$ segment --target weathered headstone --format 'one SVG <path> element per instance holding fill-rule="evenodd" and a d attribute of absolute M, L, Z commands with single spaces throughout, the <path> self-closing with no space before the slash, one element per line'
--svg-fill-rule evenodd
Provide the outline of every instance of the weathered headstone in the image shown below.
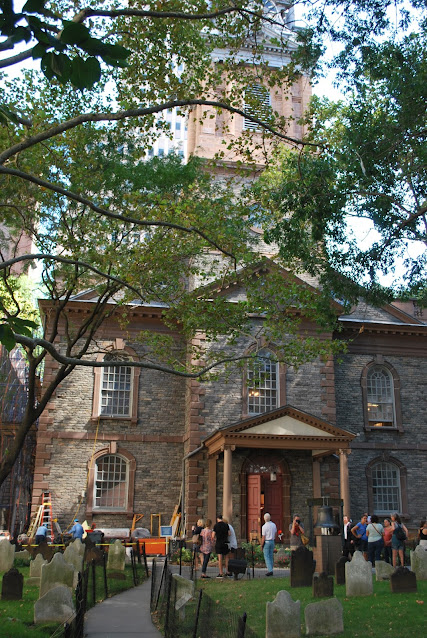
<path fill-rule="evenodd" d="M 293 601 L 289 592 L 284 590 L 278 592 L 274 601 L 266 603 L 266 638 L 278 638 L 284 635 L 284 628 L 286 628 L 286 638 L 299 638 L 301 634 L 301 622 L 300 601 Z"/>
<path fill-rule="evenodd" d="M 31 559 L 31 556 L 28 550 L 24 549 L 25 550 L 16 551 L 15 554 L 15 562 L 19 561 L 20 562 L 27 564 L 29 564 Z"/>
<path fill-rule="evenodd" d="M 299 547 L 291 553 L 290 576 L 290 583 L 291 587 L 296 587 L 311 586 L 314 569 L 315 564 L 313 560 L 313 552 L 304 547 Z"/>
<path fill-rule="evenodd" d="M 13 568 L 4 574 L 2 581 L 2 591 L 1 596 L 2 600 L 22 600 L 23 584 L 23 576 L 17 569 Z"/>
<path fill-rule="evenodd" d="M 185 618 L 185 607 L 186 603 L 194 597 L 195 585 L 194 581 L 189 580 L 183 577 L 178 574 L 173 574 L 172 577 L 173 581 L 173 585 L 175 589 L 175 608 L 179 613 L 181 619 Z"/>
<path fill-rule="evenodd" d="M 13 545 L 7 540 L 2 540 L 0 543 L 0 572 L 6 572 L 10 570 L 13 566 L 15 555 L 15 545 Z"/>
<path fill-rule="evenodd" d="M 372 566 L 371 563 L 365 560 L 362 553 L 359 551 L 355 551 L 352 560 L 345 565 L 346 595 L 349 596 L 372 595 L 373 591 Z"/>
<path fill-rule="evenodd" d="M 349 558 L 345 556 L 341 556 L 339 560 L 336 562 L 335 567 L 335 574 L 336 584 L 339 585 L 344 585 L 345 583 L 345 564 L 351 560 Z"/>
<path fill-rule="evenodd" d="M 417 591 L 417 582 L 416 575 L 406 567 L 398 567 L 395 571 L 390 578 L 390 587 L 392 593 L 408 593 Z"/>
<path fill-rule="evenodd" d="M 34 620 L 35 624 L 48 623 L 62 623 L 68 620 L 74 613 L 74 607 L 71 590 L 66 585 L 59 585 L 51 589 L 40 598 L 34 605 Z"/>
<path fill-rule="evenodd" d="M 342 634 L 344 630 L 343 615 L 343 609 L 342 605 L 338 599 L 334 598 L 327 600 L 308 604 L 305 608 L 304 613 L 305 617 L 306 633 L 307 636 L 313 636 L 317 635 L 328 636 Z"/>
<path fill-rule="evenodd" d="M 108 557 L 107 569 L 109 570 L 124 571 L 125 567 L 125 548 L 119 539 L 114 542 L 114 543 L 109 546 Z"/>
<path fill-rule="evenodd" d="M 102 564 L 104 559 L 104 553 L 101 549 L 96 547 L 95 545 L 91 544 L 91 546 L 87 546 L 85 557 L 85 558 L 86 563 L 90 563 L 95 560 L 95 564 Z"/>
<path fill-rule="evenodd" d="M 415 550 L 410 552 L 411 569 L 416 575 L 417 580 L 427 580 L 427 551 L 422 546 L 418 545 Z"/>
<path fill-rule="evenodd" d="M 85 546 L 81 543 L 80 539 L 77 539 L 73 542 L 67 546 L 63 554 L 64 560 L 68 563 L 74 567 L 75 571 L 81 572 L 83 567 L 83 559 L 85 550 Z"/>
<path fill-rule="evenodd" d="M 395 569 L 392 565 L 384 561 L 375 561 L 375 565 L 376 581 L 381 581 L 390 580 L 390 576 L 394 573 Z"/>
<path fill-rule="evenodd" d="M 70 590 L 73 589 L 74 575 L 75 570 L 72 565 L 68 564 L 61 553 L 56 553 L 51 562 L 42 566 L 41 568 L 40 591 L 40 598 L 44 596 L 48 591 L 60 585 L 64 585 L 70 588 Z"/>
<path fill-rule="evenodd" d="M 312 583 L 313 589 L 313 597 L 318 598 L 333 597 L 334 593 L 334 588 L 333 577 L 328 575 L 326 572 L 321 572 L 323 573 L 313 575 L 313 579 Z"/>
<path fill-rule="evenodd" d="M 38 554 L 35 559 L 30 562 L 30 577 L 26 581 L 26 585 L 35 585 L 39 586 L 41 577 L 41 569 L 43 565 L 48 564 L 48 562 L 43 558 L 42 554 Z"/>
<path fill-rule="evenodd" d="M 32 555 L 34 560 L 38 554 L 41 554 L 45 560 L 49 561 L 52 560 L 56 550 L 54 546 L 48 545 L 47 542 L 43 542 L 36 546 L 28 546 L 28 550 Z"/>

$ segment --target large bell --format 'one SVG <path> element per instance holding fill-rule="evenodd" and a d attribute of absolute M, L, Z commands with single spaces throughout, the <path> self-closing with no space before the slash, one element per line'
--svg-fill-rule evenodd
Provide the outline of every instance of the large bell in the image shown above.
<path fill-rule="evenodd" d="M 328 506 L 323 506 L 318 508 L 318 518 L 315 527 L 334 529 L 339 529 L 339 525 L 337 525 L 333 517 L 333 511 L 332 507 Z"/>

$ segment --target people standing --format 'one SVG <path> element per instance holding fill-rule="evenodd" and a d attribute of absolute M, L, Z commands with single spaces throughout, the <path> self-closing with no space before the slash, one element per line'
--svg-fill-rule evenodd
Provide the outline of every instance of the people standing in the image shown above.
<path fill-rule="evenodd" d="M 228 562 L 230 559 L 235 557 L 235 553 L 237 549 L 237 540 L 234 528 L 233 527 L 230 523 L 227 518 L 223 517 L 223 521 L 228 524 L 230 533 L 228 539 L 229 552 L 228 557 Z M 232 574 L 228 572 L 227 571 L 227 576 L 232 576 Z"/>
<path fill-rule="evenodd" d="M 277 532 L 277 528 L 275 524 L 271 521 L 271 517 L 269 513 L 264 514 L 264 519 L 265 523 L 262 527 L 262 531 L 261 548 L 262 548 L 266 564 L 267 570 L 266 576 L 273 576 L 274 552 L 274 543 Z"/>
<path fill-rule="evenodd" d="M 353 554 L 355 549 L 354 544 L 354 540 L 353 536 L 351 532 L 352 522 L 350 518 L 346 514 L 343 517 L 343 533 L 342 531 L 343 545 L 342 554 L 347 558 Z"/>
<path fill-rule="evenodd" d="M 367 554 L 368 548 L 368 538 L 366 534 L 368 515 L 364 514 L 361 518 L 360 522 L 355 525 L 351 530 L 352 534 L 358 539 L 358 543 L 356 549 L 362 552 L 366 561 L 368 558 Z"/>
<path fill-rule="evenodd" d="M 401 566 L 404 566 L 404 549 L 405 551 L 404 539 L 400 537 L 403 531 L 407 539 L 408 531 L 405 525 L 402 524 L 400 517 L 397 513 L 391 515 L 393 531 L 392 538 L 392 555 L 393 567 L 397 567 L 397 557 L 399 556 Z"/>
<path fill-rule="evenodd" d="M 419 542 L 420 546 L 424 547 L 425 550 L 427 550 L 427 522 L 426 520 L 422 520 L 420 524 L 419 532 L 418 536 L 419 538 Z"/>
<path fill-rule="evenodd" d="M 35 544 L 38 545 L 43 542 L 46 542 L 47 540 L 48 529 L 45 524 L 41 524 L 43 525 L 39 526 L 36 532 L 35 539 Z"/>
<path fill-rule="evenodd" d="M 392 564 L 392 542 L 393 528 L 391 524 L 391 519 L 387 517 L 384 520 L 383 527 L 384 525 L 384 533 L 383 537 L 384 543 L 384 558 L 385 562 Z"/>
<path fill-rule="evenodd" d="M 203 558 L 200 554 L 200 544 L 201 540 L 200 535 L 204 527 L 204 519 L 198 519 L 197 524 L 192 526 L 192 539 L 193 543 L 192 548 L 195 555 L 195 570 L 197 568 L 198 557 L 200 560 L 200 566 L 203 567 Z"/>
<path fill-rule="evenodd" d="M 302 546 L 301 534 L 304 534 L 304 528 L 299 515 L 295 514 L 292 522 L 289 527 L 290 535 L 290 549 L 294 551 L 297 547 Z"/>
<path fill-rule="evenodd" d="M 371 522 L 367 526 L 366 532 L 368 539 L 368 559 L 372 564 L 372 566 L 375 566 L 375 561 L 379 561 L 381 558 L 381 554 L 384 544 L 383 537 L 384 529 L 383 525 L 379 523 L 378 516 L 372 514 L 371 518 Z"/>
<path fill-rule="evenodd" d="M 210 555 L 213 551 L 215 547 L 215 541 L 213 532 L 212 527 L 212 521 L 207 518 L 205 526 L 202 530 L 200 534 L 202 541 L 200 548 L 200 556 L 203 557 L 202 569 L 202 573 L 201 575 L 202 579 L 206 579 L 211 578 L 206 574 L 209 561 Z"/>
<path fill-rule="evenodd" d="M 82 540 L 84 532 L 84 530 L 83 526 L 79 523 L 79 519 L 75 518 L 77 519 L 74 519 L 74 524 L 70 531 L 71 534 L 74 540 L 78 539 Z"/>
<path fill-rule="evenodd" d="M 228 545 L 230 532 L 228 524 L 223 521 L 222 515 L 217 515 L 217 521 L 213 529 L 215 544 L 215 550 L 218 556 L 219 572 L 216 578 L 224 578 L 224 567 L 227 574 L 228 571 L 228 557 L 229 549 Z"/>

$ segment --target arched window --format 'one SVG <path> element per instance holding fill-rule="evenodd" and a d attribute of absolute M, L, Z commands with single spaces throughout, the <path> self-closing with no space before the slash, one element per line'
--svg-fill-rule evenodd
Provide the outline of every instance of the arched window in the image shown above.
<path fill-rule="evenodd" d="M 125 459 L 118 455 L 109 454 L 101 457 L 96 461 L 94 487 L 95 492 L 94 497 L 94 509 L 125 510 L 127 503 L 128 481 L 128 465 Z"/>
<path fill-rule="evenodd" d="M 395 427 L 396 423 L 395 416 L 393 378 L 389 370 L 382 366 L 375 365 L 370 368 L 367 375 L 367 399 L 368 421 L 370 427 Z"/>
<path fill-rule="evenodd" d="M 266 349 L 263 349 L 258 352 L 257 358 L 253 360 L 248 364 L 247 373 L 247 383 L 248 415 L 254 415 L 259 414 L 273 410 L 279 407 L 279 368 L 278 363 L 274 360 L 274 356 L 272 352 Z"/>
<path fill-rule="evenodd" d="M 110 366 L 103 368 L 101 387 L 100 413 L 102 416 L 121 417 L 127 417 L 131 415 L 132 395 L 132 385 L 133 369 L 129 366 L 124 365 L 122 366 Z M 103 361 L 127 361 L 130 359 L 126 353 L 115 353 L 106 354 Z"/>
<path fill-rule="evenodd" d="M 96 511 L 101 512 L 133 513 L 134 489 L 136 462 L 132 454 L 123 448 L 118 448 L 116 443 L 112 443 L 107 447 L 97 451 L 90 460 L 89 465 L 87 512 L 89 516 Z"/>
<path fill-rule="evenodd" d="M 408 510 L 407 477 L 407 470 L 404 464 L 397 459 L 390 456 L 385 452 L 379 457 L 372 459 L 366 467 L 366 471 L 368 492 L 368 511 L 376 514 L 382 516 L 397 512 L 406 517 Z"/>

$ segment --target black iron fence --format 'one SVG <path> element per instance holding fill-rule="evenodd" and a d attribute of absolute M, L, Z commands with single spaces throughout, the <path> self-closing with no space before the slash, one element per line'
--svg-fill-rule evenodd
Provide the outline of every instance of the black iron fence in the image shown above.
<path fill-rule="evenodd" d="M 166 638 L 255 638 L 255 634 L 246 624 L 247 614 L 230 610 L 219 604 L 208 595 L 205 590 L 195 588 L 193 597 L 188 600 L 183 594 L 182 589 L 176 578 L 167 558 L 163 561 L 157 561 L 153 559 L 152 569 L 151 610 L 154 623 L 158 625 Z M 192 580 L 188 579 L 190 589 Z"/>

